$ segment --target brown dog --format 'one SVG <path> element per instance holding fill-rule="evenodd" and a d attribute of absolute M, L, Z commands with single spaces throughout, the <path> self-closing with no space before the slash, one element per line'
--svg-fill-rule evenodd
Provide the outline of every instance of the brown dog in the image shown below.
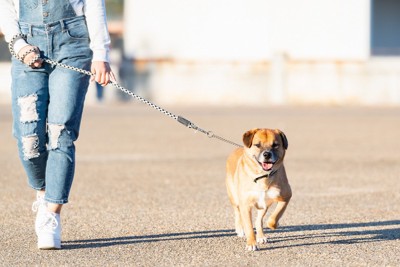
<path fill-rule="evenodd" d="M 226 167 L 227 171 L 226 182 L 228 194 L 235 213 L 235 227 L 237 235 L 241 237 L 246 236 L 247 242 L 246 249 L 252 251 L 258 250 L 257 243 L 265 244 L 267 241 L 263 231 L 263 219 L 269 207 L 275 202 L 277 202 L 277 206 L 268 219 L 267 226 L 272 229 L 278 228 L 278 222 L 285 210 L 292 195 L 290 186 L 287 179 L 283 161 L 288 144 L 285 134 L 279 130 L 263 129 L 254 129 L 246 132 L 243 136 L 243 142 L 246 147 L 236 149 L 228 158 Z M 257 208 L 257 217 L 255 222 L 256 226 L 257 238 L 255 237 L 252 220 L 252 208 Z"/>

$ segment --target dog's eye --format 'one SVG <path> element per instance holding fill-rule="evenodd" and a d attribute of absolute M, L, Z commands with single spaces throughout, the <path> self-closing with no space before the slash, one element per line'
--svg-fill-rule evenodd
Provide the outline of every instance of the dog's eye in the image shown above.
<path fill-rule="evenodd" d="M 262 147 L 261 146 L 261 144 L 259 142 L 258 144 L 254 144 L 254 146 L 256 146 L 258 148 Z"/>
<path fill-rule="evenodd" d="M 272 147 L 275 149 L 278 149 L 279 148 L 279 144 L 278 143 L 274 143 Z"/>

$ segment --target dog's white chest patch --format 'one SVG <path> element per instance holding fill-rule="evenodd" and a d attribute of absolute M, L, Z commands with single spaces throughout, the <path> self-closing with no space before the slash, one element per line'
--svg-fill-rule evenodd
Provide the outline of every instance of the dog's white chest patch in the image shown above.
<path fill-rule="evenodd" d="M 261 209 L 265 209 L 266 207 L 266 200 L 265 202 L 266 195 L 266 191 L 252 191 L 251 193 L 254 198 L 254 199 L 256 203 L 257 208 Z"/>
<path fill-rule="evenodd" d="M 272 199 L 276 198 L 280 196 L 280 191 L 279 189 L 275 187 L 272 187 L 268 189 L 267 193 L 268 197 Z"/>
<path fill-rule="evenodd" d="M 265 191 L 260 191 L 258 196 L 258 200 L 257 205 L 261 208 L 266 208 L 266 203 L 265 199 L 266 193 Z"/>
<path fill-rule="evenodd" d="M 272 187 L 265 191 L 262 190 L 258 191 L 252 191 L 252 194 L 255 199 L 257 207 L 261 209 L 267 208 L 266 207 L 266 199 L 274 199 L 279 197 L 280 195 L 280 191 L 278 188 Z"/>

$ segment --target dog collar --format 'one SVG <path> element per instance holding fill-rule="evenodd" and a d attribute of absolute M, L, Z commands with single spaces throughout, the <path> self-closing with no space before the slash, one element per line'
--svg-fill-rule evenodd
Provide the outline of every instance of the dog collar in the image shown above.
<path fill-rule="evenodd" d="M 255 184 L 256 182 L 257 184 L 257 181 L 264 178 L 268 178 L 273 175 L 278 171 L 276 170 L 273 171 L 264 175 L 258 177 L 253 180 Z"/>

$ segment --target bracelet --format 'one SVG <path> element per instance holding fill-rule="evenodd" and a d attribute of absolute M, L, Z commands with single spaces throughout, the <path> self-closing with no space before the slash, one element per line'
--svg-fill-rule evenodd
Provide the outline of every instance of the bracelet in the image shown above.
<path fill-rule="evenodd" d="M 24 63 L 24 60 L 27 55 L 35 51 L 35 55 L 26 65 L 30 67 L 33 64 L 39 59 L 40 56 L 41 55 L 36 53 L 37 52 L 37 48 L 35 47 L 33 47 L 24 52 L 25 53 L 21 56 L 18 56 L 14 49 L 14 44 L 17 39 L 24 39 L 26 42 L 26 35 L 21 33 L 14 35 L 10 41 L 8 47 L 10 52 L 12 56 L 19 60 L 20 62 Z"/>

